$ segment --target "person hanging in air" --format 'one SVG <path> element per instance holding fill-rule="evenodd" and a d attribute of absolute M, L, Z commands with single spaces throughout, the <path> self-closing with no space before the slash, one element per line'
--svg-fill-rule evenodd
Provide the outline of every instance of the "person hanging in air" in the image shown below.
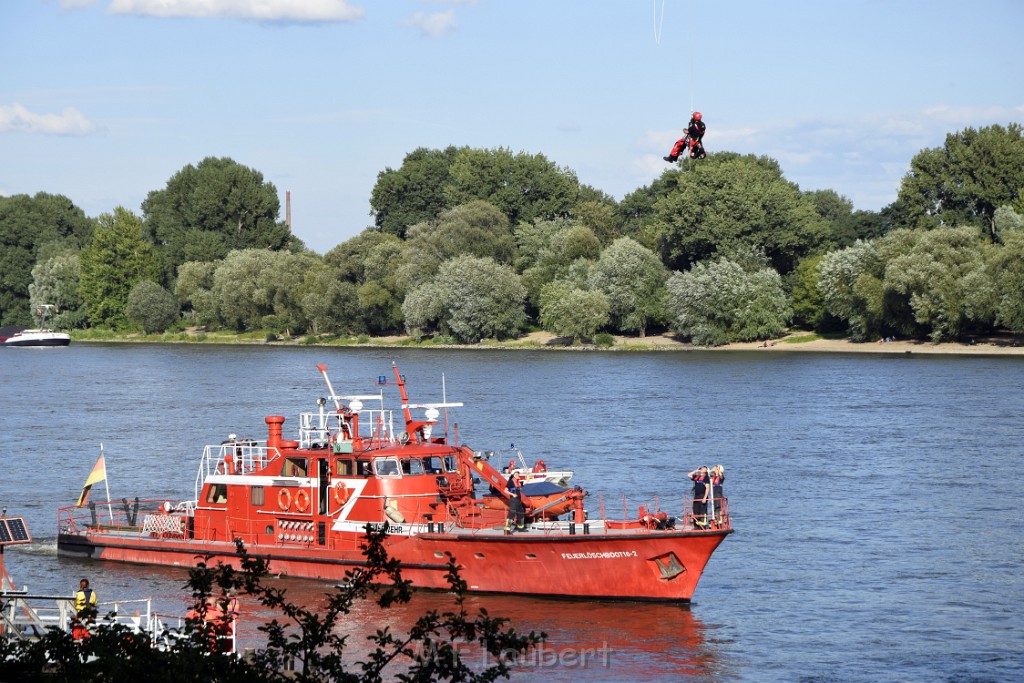
<path fill-rule="evenodd" d="M 706 127 L 702 120 L 702 116 L 700 112 L 694 112 L 690 120 L 684 137 L 678 140 L 673 147 L 669 155 L 662 158 L 668 162 L 675 162 L 688 148 L 690 157 L 696 159 L 701 159 L 705 158 L 706 154 L 702 144 L 702 140 Z"/>

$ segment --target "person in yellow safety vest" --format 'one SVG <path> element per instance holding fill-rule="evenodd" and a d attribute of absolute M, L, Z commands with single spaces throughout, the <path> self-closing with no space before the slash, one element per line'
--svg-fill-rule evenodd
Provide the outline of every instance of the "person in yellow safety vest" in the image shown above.
<path fill-rule="evenodd" d="M 76 614 L 80 619 L 91 618 L 95 616 L 97 601 L 96 593 L 90 588 L 88 579 L 83 578 L 80 582 L 80 587 L 75 596 L 75 606 Z"/>
<path fill-rule="evenodd" d="M 95 592 L 89 586 L 89 581 L 83 578 L 80 582 L 80 589 L 75 593 L 74 602 L 76 614 L 71 623 L 72 635 L 75 641 L 82 640 L 90 635 L 85 622 L 92 622 L 96 615 L 97 597 Z"/>

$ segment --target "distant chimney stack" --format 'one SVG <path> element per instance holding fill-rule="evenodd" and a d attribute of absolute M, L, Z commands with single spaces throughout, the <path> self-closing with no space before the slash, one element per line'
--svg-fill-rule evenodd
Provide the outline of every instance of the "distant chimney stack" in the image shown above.
<path fill-rule="evenodd" d="M 286 191 L 286 224 L 288 228 L 289 232 L 291 232 L 292 225 L 291 218 L 291 200 L 290 191 Z"/>

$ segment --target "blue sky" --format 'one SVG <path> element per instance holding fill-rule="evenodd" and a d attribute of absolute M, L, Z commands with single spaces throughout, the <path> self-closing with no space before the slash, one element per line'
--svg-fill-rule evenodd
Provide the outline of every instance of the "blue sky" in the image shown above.
<path fill-rule="evenodd" d="M 834 189 L 862 209 L 876 210 L 891 202 L 915 152 L 942 144 L 947 132 L 1024 120 L 1024 0 L 721 0 L 375 0 L 5 0 L 0 3 L 0 196 L 43 191 L 66 195 L 92 217 L 123 206 L 137 213 L 148 192 L 164 188 L 173 173 L 208 156 L 227 157 L 261 172 L 278 189 L 284 214 L 285 191 L 291 191 L 293 231 L 321 254 L 370 225 L 369 196 L 378 174 L 417 147 L 471 146 L 540 153 L 617 199 L 657 178 L 668 166 L 662 159 L 695 108 L 705 114 L 707 150 L 767 155 L 779 161 L 785 176 L 805 190 Z"/>

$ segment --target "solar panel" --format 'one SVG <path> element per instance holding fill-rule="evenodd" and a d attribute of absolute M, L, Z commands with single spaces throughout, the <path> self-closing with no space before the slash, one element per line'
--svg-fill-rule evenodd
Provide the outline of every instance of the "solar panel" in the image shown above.
<path fill-rule="evenodd" d="M 26 526 L 22 517 L 14 517 L 12 518 L 0 518 L 0 545 L 9 545 L 27 543 L 31 543 L 31 538 Z"/>

